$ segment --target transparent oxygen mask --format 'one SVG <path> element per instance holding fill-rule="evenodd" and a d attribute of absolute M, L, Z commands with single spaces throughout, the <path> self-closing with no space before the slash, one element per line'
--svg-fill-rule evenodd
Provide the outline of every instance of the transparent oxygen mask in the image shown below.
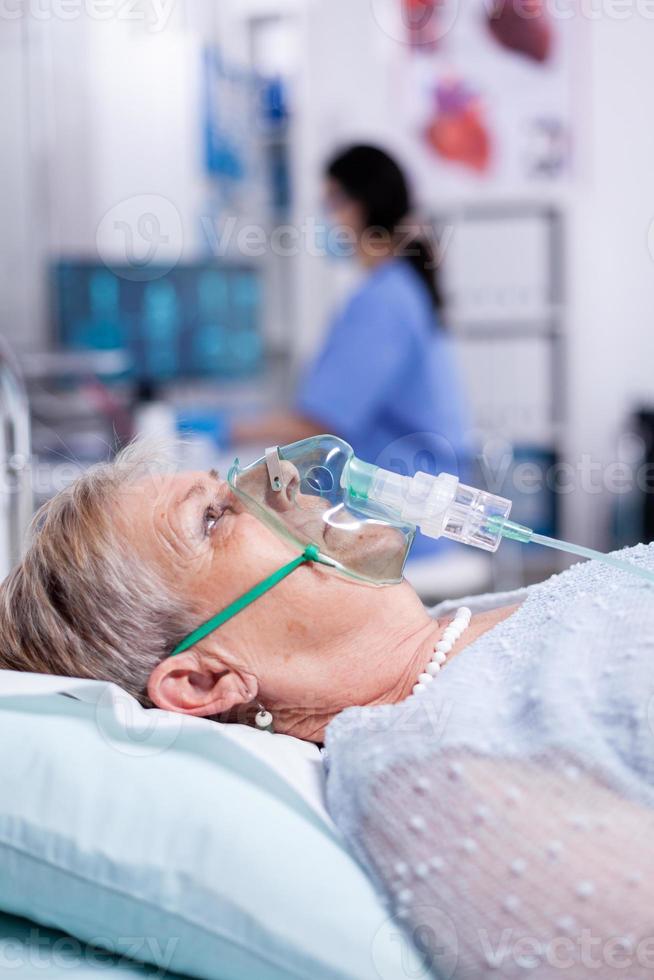
<path fill-rule="evenodd" d="M 263 458 L 242 469 L 237 459 L 227 477 L 232 488 L 248 510 L 303 551 L 311 545 L 322 562 L 350 576 L 376 584 L 399 583 L 417 527 L 430 538 L 444 537 L 494 553 L 504 538 L 533 543 L 598 560 L 653 582 L 654 573 L 629 562 L 539 534 L 510 520 L 511 500 L 460 483 L 456 476 L 445 473 L 434 475 L 421 472 L 406 477 L 358 459 L 349 444 L 334 436 L 326 435 L 267 450 Z"/>
<path fill-rule="evenodd" d="M 430 537 L 444 536 L 491 551 L 496 549 L 502 536 L 498 527 L 507 519 L 512 504 L 508 500 L 462 485 L 454 475 L 418 473 L 415 477 L 405 477 L 359 460 L 346 442 L 334 436 L 326 435 L 267 450 L 264 457 L 243 468 L 236 459 L 227 479 L 246 509 L 301 548 L 314 544 L 333 567 L 346 574 L 378 584 L 399 582 L 417 527 Z"/>
<path fill-rule="evenodd" d="M 415 525 L 391 514 L 387 508 L 363 496 L 359 497 L 351 478 L 358 462 L 350 445 L 337 437 L 325 435 L 267 450 L 264 457 L 245 467 L 236 460 L 229 473 L 228 480 L 234 492 L 246 509 L 277 533 L 289 540 L 302 550 L 308 545 L 316 545 L 324 563 L 349 576 L 375 584 L 392 584 L 402 580 L 404 566 L 415 534 Z"/>

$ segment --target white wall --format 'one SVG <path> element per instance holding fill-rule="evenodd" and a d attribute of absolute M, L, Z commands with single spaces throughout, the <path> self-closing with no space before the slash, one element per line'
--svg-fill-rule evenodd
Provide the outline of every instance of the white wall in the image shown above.
<path fill-rule="evenodd" d="M 404 141 L 404 126 L 397 124 L 388 108 L 394 104 L 393 88 L 398 76 L 398 57 L 403 57 L 404 49 L 380 29 L 373 15 L 373 5 L 366 0 L 331 0 L 328 4 L 314 1 L 307 4 L 305 27 L 306 42 L 296 94 L 299 124 L 295 135 L 296 223 L 303 226 L 308 218 L 320 220 L 323 166 L 334 150 L 350 141 L 368 140 L 395 147 Z M 352 270 L 332 261 L 316 259 L 309 247 L 300 252 L 295 271 L 298 316 L 297 359 L 302 361 L 314 350 L 324 332 L 328 314 L 344 295 L 351 281 Z"/>
<path fill-rule="evenodd" d="M 28 125 L 28 109 L 30 94 L 29 62 L 26 55 L 22 25 L 19 21 L 0 19 L 0 129 L 2 143 L 2 192 L 0 198 L 0 332 L 7 337 L 33 339 L 35 327 L 41 313 L 41 298 L 35 289 L 31 272 L 33 257 L 32 242 L 38 230 L 33 190 L 34 164 L 30 155 L 34 137 Z"/>
<path fill-rule="evenodd" d="M 62 255 L 95 255 L 99 245 L 105 258 L 110 257 L 112 242 L 102 242 L 102 218 L 108 210 L 125 201 L 144 195 L 160 195 L 169 200 L 181 219 L 184 246 L 190 251 L 198 249 L 202 193 L 199 84 L 201 39 L 176 21 L 159 33 L 121 19 L 95 20 L 81 12 L 71 21 L 53 17 L 0 20 L 0 77 L 3 93 L 1 116 L 3 151 L 3 185 L 0 204 L 3 233 L 0 243 L 1 328 L 17 350 L 40 348 L 48 343 L 49 313 L 45 273 L 49 259 Z"/>
<path fill-rule="evenodd" d="M 199 246 L 204 187 L 202 174 L 200 100 L 200 37 L 185 32 L 169 31 L 161 35 L 125 33 L 120 24 L 113 24 L 111 30 L 96 31 L 93 41 L 93 59 L 88 79 L 93 95 L 92 129 L 85 136 L 92 151 L 93 193 L 86 219 L 89 234 L 99 227 L 106 212 L 126 201 L 133 201 L 135 214 L 147 207 L 150 196 L 160 197 L 177 211 L 183 240 L 178 242 L 172 228 L 161 228 L 172 239 L 169 243 L 171 256 L 196 254 Z M 166 260 L 166 246 L 164 242 L 156 259 Z M 116 71 L 117 56 L 122 60 L 121 71 Z M 167 210 L 165 206 L 160 218 L 164 221 Z"/>
<path fill-rule="evenodd" d="M 73 19 L 25 17 L 16 21 L 0 20 L 0 80 L 9 97 L 3 100 L 0 117 L 3 128 L 4 183 L 0 203 L 3 226 L 14 231 L 0 245 L 3 305 L 2 327 L 17 349 L 41 347 L 48 341 L 49 316 L 44 273 L 51 256 L 83 255 L 121 262 L 129 245 L 116 227 L 117 222 L 131 225 L 137 255 L 147 253 L 148 241 L 138 242 L 138 222 L 143 212 L 154 213 L 168 242 L 159 243 L 156 261 L 207 255 L 213 244 L 206 226 L 217 214 L 216 192 L 205 172 L 203 134 L 202 51 L 206 44 L 219 44 L 227 62 L 246 64 L 249 52 L 245 17 L 296 9 L 296 0 L 221 0 L 190 0 L 183 4 L 163 5 L 170 15 L 156 31 L 148 20 L 131 20 L 132 16 L 154 8 L 117 3 L 117 16 L 95 19 L 82 4 Z M 257 195 L 233 206 L 258 213 Z M 243 114 L 244 130 L 252 124 Z M 284 327 L 274 323 L 280 336 Z"/>
<path fill-rule="evenodd" d="M 572 211 L 569 272 L 571 308 L 569 327 L 570 371 L 568 381 L 570 423 L 568 435 L 570 459 L 587 452 L 605 466 L 616 459 L 616 439 L 628 413 L 640 400 L 654 402 L 652 367 L 654 360 L 654 261 L 648 249 L 648 229 L 654 215 L 654 134 L 649 103 L 654 86 L 654 23 L 634 15 L 623 22 L 605 19 L 588 23 L 588 72 L 580 102 L 580 172 Z M 593 495 L 590 505 L 587 494 L 581 492 L 567 503 L 567 530 L 576 540 L 603 545 L 613 499 L 610 494 Z"/>

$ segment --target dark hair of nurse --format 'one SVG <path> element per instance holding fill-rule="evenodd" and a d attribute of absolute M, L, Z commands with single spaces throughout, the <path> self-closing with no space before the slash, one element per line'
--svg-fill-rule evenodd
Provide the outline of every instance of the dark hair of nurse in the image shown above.
<path fill-rule="evenodd" d="M 364 144 L 352 146 L 333 157 L 325 169 L 328 182 L 327 206 L 341 224 L 356 228 L 362 236 L 367 231 L 366 241 L 372 255 L 376 255 L 386 240 L 392 247 L 395 254 L 409 262 L 425 285 L 435 308 L 442 309 L 443 303 L 437 276 L 437 262 L 432 245 L 424 236 L 410 234 L 411 195 L 406 177 L 397 162 L 384 151 L 376 147 Z M 365 263 L 365 247 L 360 249 Z"/>

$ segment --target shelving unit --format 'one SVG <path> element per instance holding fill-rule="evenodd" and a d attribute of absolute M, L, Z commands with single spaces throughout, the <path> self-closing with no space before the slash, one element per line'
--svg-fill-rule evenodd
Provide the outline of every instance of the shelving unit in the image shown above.
<path fill-rule="evenodd" d="M 443 243 L 442 283 L 446 301 L 446 321 L 455 339 L 470 401 L 478 459 L 476 481 L 513 501 L 513 516 L 520 522 L 555 535 L 559 529 L 560 517 L 557 495 L 552 492 L 551 478 L 564 454 L 562 441 L 566 423 L 566 297 L 564 271 L 565 229 L 563 211 L 553 206 L 526 201 L 522 203 L 476 203 L 439 213 L 434 223 L 438 242 Z M 507 588 L 544 577 L 560 567 L 555 555 L 505 542 L 494 560 L 496 587 Z"/>
<path fill-rule="evenodd" d="M 531 444 L 556 452 L 565 418 L 565 334 L 564 239 L 563 214 L 553 207 L 526 203 L 470 205 L 437 215 L 435 223 L 439 241 L 444 243 L 442 282 L 446 300 L 447 321 L 457 341 L 472 400 L 474 422 L 481 434 L 499 436 L 514 444 L 528 438 Z"/>

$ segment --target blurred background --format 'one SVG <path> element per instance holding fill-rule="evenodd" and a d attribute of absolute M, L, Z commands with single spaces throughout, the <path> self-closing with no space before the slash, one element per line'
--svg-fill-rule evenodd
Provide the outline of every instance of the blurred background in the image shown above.
<path fill-rule="evenodd" d="M 651 381 L 654 320 L 654 131 L 647 106 L 654 83 L 654 9 L 643 2 L 511 0 L 179 0 L 5 0 L 0 11 L 0 58 L 2 163 L 0 189 L 0 297 L 2 440 L 0 575 L 19 552 L 22 529 L 33 508 L 92 463 L 109 457 L 136 432 L 185 435 L 185 464 L 200 467 L 256 458 L 279 424 L 279 438 L 340 416 L 297 399 L 308 376 L 348 407 L 365 338 L 371 343 L 370 394 L 394 423 L 370 434 L 376 460 L 407 474 L 428 466 L 422 393 L 412 392 L 417 408 L 402 421 L 395 410 L 412 381 L 376 373 L 404 356 L 403 318 L 372 337 L 370 316 L 352 320 L 364 291 L 374 305 L 380 271 L 333 246 L 334 196 L 348 203 L 351 189 L 326 180 L 326 164 L 351 144 L 373 144 L 396 159 L 411 189 L 411 228 L 432 247 L 439 286 L 436 333 L 447 338 L 447 356 L 432 382 L 446 401 L 456 398 L 465 419 L 465 472 L 471 482 L 513 499 L 515 519 L 544 532 L 604 550 L 654 538 L 654 400 Z M 556 555 L 506 542 L 493 558 L 463 548 L 445 549 L 416 561 L 415 581 L 425 598 L 520 585 L 556 570 Z"/>

